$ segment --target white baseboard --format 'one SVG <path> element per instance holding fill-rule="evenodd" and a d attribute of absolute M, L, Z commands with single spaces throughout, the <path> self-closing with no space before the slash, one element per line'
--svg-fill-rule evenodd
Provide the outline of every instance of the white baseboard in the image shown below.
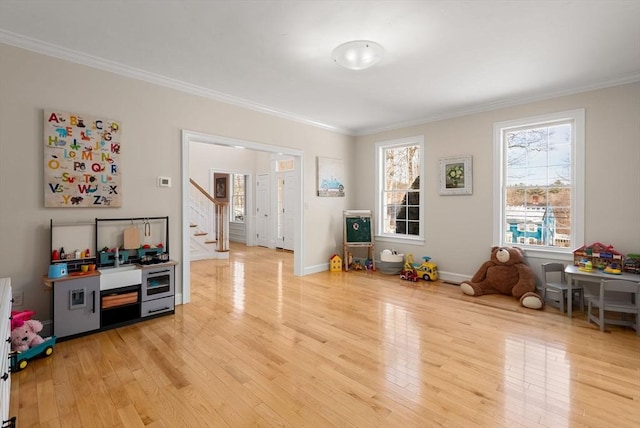
<path fill-rule="evenodd" d="M 195 254 L 191 253 L 190 256 L 190 261 L 211 260 L 215 260 L 220 259 L 222 260 L 229 259 L 229 251 L 225 251 L 227 252 L 215 252 L 212 254 L 200 254 L 202 253 Z"/>
<path fill-rule="evenodd" d="M 471 276 L 465 275 L 449 272 L 443 271 L 439 271 L 439 279 L 445 282 L 458 285 L 464 281 L 469 281 L 471 278 Z"/>
<path fill-rule="evenodd" d="M 467 281 L 471 279 L 471 276 L 450 272 L 443 271 L 439 271 L 439 279 L 443 281 L 448 283 L 457 285 L 466 280 Z M 312 274 L 321 272 L 329 270 L 329 263 L 317 264 L 319 265 L 305 267 L 304 271 L 304 275 Z"/>
<path fill-rule="evenodd" d="M 329 270 L 329 263 L 327 262 L 328 263 L 323 263 L 318 265 L 305 267 L 303 271 L 303 275 L 314 274 L 312 273 L 317 273 Z"/>

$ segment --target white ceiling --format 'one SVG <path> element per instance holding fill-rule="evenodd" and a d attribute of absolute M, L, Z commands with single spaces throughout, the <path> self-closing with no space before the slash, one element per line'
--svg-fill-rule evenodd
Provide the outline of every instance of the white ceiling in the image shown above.
<path fill-rule="evenodd" d="M 9 44 L 286 117 L 354 135 L 364 134 L 538 99 L 640 80 L 640 0 L 530 1 L 526 0 L 412 1 L 319 1 L 89 0 L 0 0 L 0 42 Z M 372 69 L 357 72 L 342 69 L 330 59 L 332 50 L 342 42 L 365 38 L 382 44 L 386 51 L 384 59 Z"/>

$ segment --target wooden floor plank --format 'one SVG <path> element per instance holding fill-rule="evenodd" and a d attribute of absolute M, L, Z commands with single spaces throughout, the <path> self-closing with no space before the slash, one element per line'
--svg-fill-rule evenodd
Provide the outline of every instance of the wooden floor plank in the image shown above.
<path fill-rule="evenodd" d="M 495 295 L 476 298 L 464 295 L 457 286 L 440 282 L 411 283 L 377 272 L 323 272 L 303 277 L 292 276 L 292 253 L 232 244 L 229 260 L 191 262 L 191 303 L 177 306 L 175 314 L 58 343 L 51 357 L 33 360 L 24 371 L 12 374 L 10 414 L 17 416 L 19 427 L 208 427 L 284 426 L 289 427 L 512 427 L 613 426 L 620 428 L 640 427 L 640 340 L 632 329 L 612 326 L 603 334 L 578 311 L 571 320 L 552 307 L 537 312 L 523 308 L 512 297 Z"/>

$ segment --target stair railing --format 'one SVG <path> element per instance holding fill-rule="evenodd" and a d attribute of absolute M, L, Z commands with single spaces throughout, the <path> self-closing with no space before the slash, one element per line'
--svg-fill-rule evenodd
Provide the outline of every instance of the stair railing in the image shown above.
<path fill-rule="evenodd" d="M 195 231 L 197 235 L 207 234 L 207 240 L 214 242 L 216 233 L 215 226 L 217 223 L 214 216 L 215 207 L 210 201 L 196 189 L 192 187 L 189 193 L 189 221 L 191 226 Z"/>
<path fill-rule="evenodd" d="M 229 251 L 228 230 L 228 208 L 227 210 L 228 203 L 219 201 L 212 196 L 201 186 L 197 182 L 190 178 L 190 182 L 197 192 L 212 203 L 215 208 L 215 218 L 211 226 L 210 230 L 215 231 L 216 243 L 216 252 L 225 252 Z"/>

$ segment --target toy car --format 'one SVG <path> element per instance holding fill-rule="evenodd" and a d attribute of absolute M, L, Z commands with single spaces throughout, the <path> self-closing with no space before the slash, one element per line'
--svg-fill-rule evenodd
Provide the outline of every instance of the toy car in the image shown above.
<path fill-rule="evenodd" d="M 403 269 L 400 274 L 400 278 L 404 280 L 408 280 L 411 281 L 416 282 L 418 278 L 416 271 L 413 269 Z"/>
<path fill-rule="evenodd" d="M 344 190 L 344 186 L 337 179 L 333 178 L 329 179 L 323 179 L 320 186 L 323 191 L 327 192 L 332 190 L 334 191 L 343 192 Z"/>
<path fill-rule="evenodd" d="M 423 257 L 424 262 L 421 264 L 415 267 L 416 273 L 418 277 L 427 281 L 430 280 L 435 282 L 438 278 L 438 269 L 436 264 L 429 261 L 431 257 Z"/>
<path fill-rule="evenodd" d="M 25 351 L 11 353 L 11 371 L 16 372 L 22 370 L 27 367 L 29 360 L 38 356 L 47 357 L 53 353 L 53 348 L 56 342 L 56 336 L 50 336 L 52 337 L 46 338 L 44 342 Z"/>

